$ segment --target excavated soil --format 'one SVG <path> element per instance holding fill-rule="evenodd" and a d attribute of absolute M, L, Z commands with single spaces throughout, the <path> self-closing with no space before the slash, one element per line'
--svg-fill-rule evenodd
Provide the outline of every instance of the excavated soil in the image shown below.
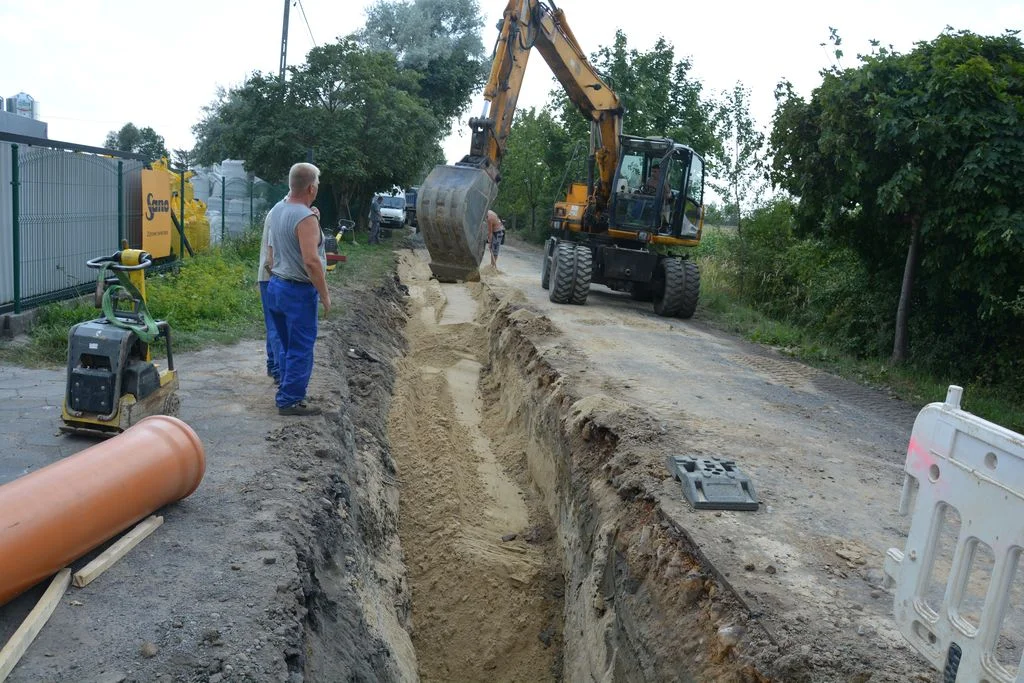
<path fill-rule="evenodd" d="M 413 643 L 417 651 L 423 681 L 489 680 L 524 681 L 552 680 L 560 676 L 561 575 L 549 520 L 525 477 L 513 475 L 520 453 L 508 444 L 517 437 L 494 419 L 491 396 L 480 395 L 479 384 L 487 357 L 487 328 L 477 320 L 478 306 L 469 287 L 441 288 L 421 261 L 412 272 L 403 267 L 401 274 L 410 291 L 410 318 L 405 330 L 409 350 L 400 363 L 389 421 L 389 437 L 402 480 L 399 530 L 406 557 L 412 597 Z"/>

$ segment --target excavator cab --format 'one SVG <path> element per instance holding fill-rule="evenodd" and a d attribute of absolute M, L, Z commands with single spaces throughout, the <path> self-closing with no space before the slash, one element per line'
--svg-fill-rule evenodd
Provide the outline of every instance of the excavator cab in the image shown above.
<path fill-rule="evenodd" d="M 640 138 L 621 135 L 620 156 L 613 183 L 614 190 L 611 201 L 612 227 L 617 230 L 688 239 L 699 239 L 701 207 L 703 203 L 704 162 L 702 158 L 688 147 L 664 138 Z"/>

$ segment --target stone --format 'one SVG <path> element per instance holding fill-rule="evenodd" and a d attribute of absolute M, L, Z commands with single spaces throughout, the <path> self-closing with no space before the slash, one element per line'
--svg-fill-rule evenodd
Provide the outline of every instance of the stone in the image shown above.
<path fill-rule="evenodd" d="M 719 642 L 722 646 L 727 648 L 736 646 L 742 639 L 745 634 L 745 630 L 741 626 L 735 625 L 727 625 L 718 629 L 717 636 Z"/>
<path fill-rule="evenodd" d="M 515 533 L 510 533 L 502 536 L 501 539 L 503 542 L 507 542 L 514 541 L 519 535 Z"/>
<path fill-rule="evenodd" d="M 145 642 L 140 648 L 140 653 L 143 657 L 148 658 L 152 658 L 159 652 L 159 648 L 155 644 L 151 642 Z"/>

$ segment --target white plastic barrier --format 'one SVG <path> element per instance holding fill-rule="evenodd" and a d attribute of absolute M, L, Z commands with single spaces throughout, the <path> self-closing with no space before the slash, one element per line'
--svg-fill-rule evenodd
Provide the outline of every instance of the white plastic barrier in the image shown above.
<path fill-rule="evenodd" d="M 951 681 L 966 683 L 1024 683 L 1024 564 L 1021 559 L 1024 542 L 1024 436 L 984 420 L 960 409 L 961 387 L 950 386 L 945 403 L 928 404 L 916 418 L 908 449 L 900 513 L 913 515 L 904 551 L 889 549 L 884 570 L 894 591 L 894 613 L 900 630 L 910 643 Z"/>

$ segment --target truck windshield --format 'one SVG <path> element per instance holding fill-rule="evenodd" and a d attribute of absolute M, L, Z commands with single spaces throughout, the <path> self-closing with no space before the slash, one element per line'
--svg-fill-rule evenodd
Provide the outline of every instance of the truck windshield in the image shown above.
<path fill-rule="evenodd" d="M 406 205 L 406 201 L 404 196 L 400 197 L 396 196 L 383 196 L 382 207 L 385 208 L 391 208 L 404 209 Z"/>

